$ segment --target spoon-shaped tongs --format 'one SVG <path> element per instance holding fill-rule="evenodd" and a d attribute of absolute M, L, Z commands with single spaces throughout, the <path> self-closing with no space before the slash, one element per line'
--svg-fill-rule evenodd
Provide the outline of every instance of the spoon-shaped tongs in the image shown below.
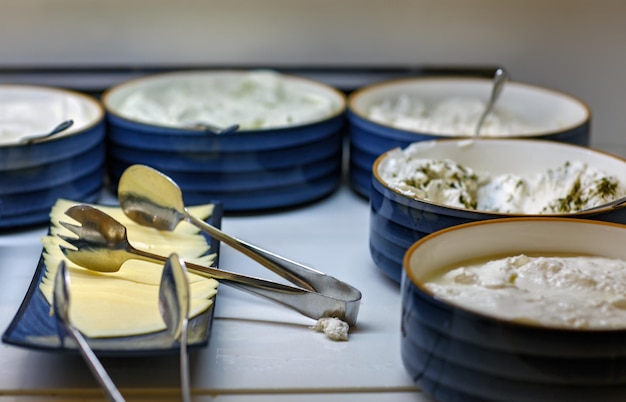
<path fill-rule="evenodd" d="M 69 334 L 76 343 L 80 352 L 91 371 L 102 387 L 108 399 L 114 402 L 123 402 L 125 400 L 85 339 L 80 331 L 72 324 L 69 316 L 70 298 L 69 290 L 70 282 L 70 277 L 64 261 L 61 261 L 55 277 L 53 295 L 53 307 L 54 313 L 59 321 L 66 329 Z"/>
<path fill-rule="evenodd" d="M 159 230 L 173 231 L 181 221 L 186 221 L 194 225 L 212 237 L 228 245 L 298 286 L 313 291 L 321 291 L 329 288 L 329 277 L 305 265 L 298 263 L 229 235 L 216 227 L 192 215 L 184 205 L 181 189 L 171 178 L 152 168 L 144 165 L 132 165 L 123 172 L 118 185 L 118 196 L 121 208 L 128 217 L 138 224 L 155 228 Z"/>
<path fill-rule="evenodd" d="M 337 317 L 352 326 L 356 324 L 361 295 L 360 291 L 350 285 L 324 273 L 317 272 L 314 290 L 291 286 L 223 270 L 186 262 L 187 268 L 199 274 L 213 278 L 224 284 L 261 296 L 295 310 L 310 318 Z M 69 208 L 65 214 L 80 223 L 80 226 L 65 222 L 59 223 L 79 237 L 59 236 L 73 246 L 73 249 L 61 246 L 62 251 L 68 259 L 87 269 L 103 272 L 116 272 L 127 259 L 137 259 L 161 263 L 167 261 L 166 257 L 134 248 L 128 241 L 126 227 L 107 214 L 91 206 L 80 204 Z"/>

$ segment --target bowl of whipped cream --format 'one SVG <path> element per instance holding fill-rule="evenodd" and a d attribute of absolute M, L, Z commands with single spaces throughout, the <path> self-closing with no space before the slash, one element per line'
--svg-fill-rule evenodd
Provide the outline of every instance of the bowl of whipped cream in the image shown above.
<path fill-rule="evenodd" d="M 412 245 L 404 256 L 401 292 L 402 307 L 401 356 L 406 370 L 424 392 L 441 402 L 478 400 L 510 402 L 561 401 L 622 401 L 626 392 L 626 349 L 623 342 L 626 330 L 626 225 L 585 219 L 550 217 L 524 217 L 481 221 L 451 227 L 426 236 Z"/>
<path fill-rule="evenodd" d="M 50 209 L 58 198 L 67 198 L 90 202 L 96 201 L 100 196 L 105 176 L 105 132 L 104 111 L 101 105 L 95 98 L 73 91 L 53 87 L 26 85 L 0 84 L 0 176 L 0 229 L 12 228 L 47 223 Z M 64 128 L 53 135 L 47 136 L 60 126 Z"/>
<path fill-rule="evenodd" d="M 111 88 L 102 96 L 108 119 L 109 175 L 114 186 L 126 167 L 135 164 L 144 164 L 159 170 L 173 178 L 183 190 L 185 202 L 192 205 L 220 199 L 226 211 L 255 211 L 294 206 L 319 199 L 333 192 L 340 184 L 342 165 L 342 146 L 346 104 L 344 95 L 330 86 L 311 80 L 267 70 L 209 70 L 175 72 L 152 75 L 125 82 Z"/>
<path fill-rule="evenodd" d="M 404 147 L 413 142 L 443 138 L 476 137 L 476 127 L 490 97 L 493 83 L 490 79 L 471 77 L 418 77 L 386 81 L 367 86 L 352 93 L 348 99 L 348 117 L 350 128 L 350 184 L 357 193 L 367 197 L 370 189 L 371 167 L 375 159 L 384 152 L 395 147 Z M 589 146 L 590 136 L 591 111 L 586 103 L 566 93 L 543 87 L 509 80 L 505 85 L 492 111 L 487 115 L 479 133 L 480 137 L 547 139 Z"/>
<path fill-rule="evenodd" d="M 372 169 L 372 184 L 370 196 L 370 225 L 369 244 L 372 257 L 378 268 L 394 280 L 400 282 L 404 253 L 414 242 L 431 233 L 459 224 L 498 218 L 534 216 L 571 217 L 626 223 L 626 207 L 601 206 L 626 195 L 626 162 L 623 158 L 590 148 L 561 142 L 523 139 L 481 139 L 451 139 L 415 142 L 404 148 L 395 148 L 377 158 Z"/>

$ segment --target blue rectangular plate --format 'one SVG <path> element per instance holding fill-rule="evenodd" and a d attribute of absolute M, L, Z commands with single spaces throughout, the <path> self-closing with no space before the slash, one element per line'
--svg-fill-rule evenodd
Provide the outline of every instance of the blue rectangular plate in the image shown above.
<path fill-rule="evenodd" d="M 50 306 L 39 289 L 39 285 L 45 273 L 46 269 L 42 255 L 37 266 L 35 273 L 22 303 L 15 316 L 4 333 L 2 339 L 4 343 L 27 348 L 60 352 L 79 353 L 73 342 L 67 342 L 68 338 L 64 329 L 50 313 Z M 179 344 L 173 341 L 171 336 L 163 331 L 132 336 L 104 338 L 87 338 L 88 343 L 98 356 L 118 356 L 129 357 L 171 353 L 179 351 Z M 188 332 L 188 348 L 196 348 L 205 347 L 208 343 L 212 325 L 216 299 L 214 295 L 212 304 L 209 309 L 189 321 Z M 211 202 L 215 205 L 213 213 L 206 221 L 214 226 L 220 228 L 223 209 L 221 202 Z M 208 236 L 206 237 L 210 247 L 209 252 L 216 254 L 215 266 L 218 264 L 220 242 Z"/>

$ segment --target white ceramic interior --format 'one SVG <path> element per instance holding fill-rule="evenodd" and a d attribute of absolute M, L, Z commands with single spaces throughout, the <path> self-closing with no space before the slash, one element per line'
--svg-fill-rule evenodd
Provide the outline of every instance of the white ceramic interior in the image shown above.
<path fill-rule="evenodd" d="M 103 118 L 103 110 L 96 100 L 82 94 L 70 91 L 48 87 L 13 85 L 0 85 L 0 135 L 0 145 L 13 145 L 18 143 L 22 137 L 45 133 L 49 132 L 59 124 L 66 120 L 73 119 L 73 126 L 58 134 L 58 136 L 66 136 L 84 130 L 99 120 Z"/>
<path fill-rule="evenodd" d="M 613 258 L 626 259 L 626 226 L 608 222 L 566 218 L 558 218 L 529 217 L 527 218 L 510 218 L 473 222 L 444 229 L 424 237 L 410 247 L 405 255 L 403 263 L 405 272 L 412 282 L 428 293 L 422 283 L 432 275 L 441 271 L 472 259 L 526 253 L 545 253 L 549 254 L 562 253 L 599 256 Z"/>
<path fill-rule="evenodd" d="M 168 125 L 146 119 L 138 119 L 127 112 L 124 103 L 128 97 L 140 93 L 165 105 L 171 103 L 170 98 L 174 91 L 196 91 L 200 88 L 207 88 L 207 95 L 210 96 L 210 90 L 216 86 L 223 88 L 235 87 L 252 72 L 246 71 L 222 70 L 224 71 L 192 71 L 158 74 L 140 78 L 120 84 L 106 92 L 103 97 L 103 101 L 108 111 L 125 118 L 149 124 L 161 125 L 173 127 L 177 127 L 181 125 Z M 331 104 L 332 111 L 319 120 L 333 117 L 343 112 L 345 108 L 345 96 L 337 90 L 324 84 L 304 78 L 280 74 L 279 78 L 285 86 L 295 91 L 299 91 L 328 99 Z M 293 126 L 312 123 L 316 121 L 306 121 L 293 124 Z"/>
<path fill-rule="evenodd" d="M 559 131 L 563 131 L 580 125 L 590 118 L 591 113 L 589 107 L 583 102 L 567 94 L 546 88 L 518 82 L 508 81 L 505 86 L 497 102 L 497 107 L 515 114 L 522 120 L 542 129 L 535 132 L 519 132 L 520 136 L 526 135 L 530 136 L 547 134 Z M 350 100 L 350 107 L 352 111 L 368 121 L 368 112 L 372 105 L 380 102 L 385 99 L 392 98 L 405 94 L 418 97 L 424 101 L 426 106 L 434 104 L 453 97 L 468 97 L 489 100 L 493 80 L 477 78 L 426 78 L 396 80 L 370 86 L 356 93 Z"/>

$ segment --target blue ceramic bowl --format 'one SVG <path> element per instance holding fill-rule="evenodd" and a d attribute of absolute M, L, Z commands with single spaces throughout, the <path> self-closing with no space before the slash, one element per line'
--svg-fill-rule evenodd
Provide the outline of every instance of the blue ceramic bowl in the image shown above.
<path fill-rule="evenodd" d="M 458 266 L 470 260 L 525 253 L 592 255 L 626 260 L 626 225 L 582 219 L 530 217 L 526 218 L 508 218 L 470 223 L 449 228 L 427 236 L 412 245 L 405 255 L 401 289 L 402 307 L 401 354 L 404 365 L 409 374 L 423 390 L 441 402 L 472 401 L 534 402 L 539 401 L 622 401 L 626 392 L 626 347 L 623 341 L 626 334 L 626 327 L 615 329 L 573 329 L 527 324 L 491 317 L 436 297 L 423 285 L 432 273 Z"/>
<path fill-rule="evenodd" d="M 355 191 L 365 197 L 369 196 L 372 164 L 379 155 L 393 148 L 406 146 L 413 142 L 454 137 L 473 137 L 475 124 L 482 109 L 465 110 L 462 114 L 472 128 L 471 132 L 461 134 L 456 130 L 446 133 L 437 128 L 432 128 L 437 132 L 429 131 L 411 123 L 392 121 L 382 121 L 371 114 L 372 107 L 384 101 L 394 101 L 402 96 L 421 100 L 428 110 L 438 103 L 455 98 L 459 98 L 486 101 L 490 96 L 492 81 L 488 79 L 453 77 L 423 77 L 388 81 L 372 85 L 356 91 L 348 97 L 348 117 L 350 129 L 350 161 L 349 168 L 350 184 Z M 506 134 L 510 138 L 528 138 L 553 140 L 582 145 L 589 145 L 591 113 L 590 108 L 583 102 L 564 93 L 541 87 L 517 82 L 508 82 L 505 87 L 495 108 L 518 117 L 533 127 L 523 131 Z M 501 137 L 493 132 L 480 134 L 485 137 Z"/>
<path fill-rule="evenodd" d="M 151 101 L 165 97 L 161 102 L 167 106 L 167 94 L 178 88 L 201 86 L 211 82 L 235 82 L 246 79 L 251 72 L 239 71 L 195 71 L 189 72 L 162 74 L 131 81 L 112 88 L 104 94 L 103 101 L 108 113 L 109 176 L 114 187 L 125 169 L 134 164 L 148 165 L 173 178 L 182 189 L 185 202 L 191 205 L 204 203 L 217 199 L 222 202 L 225 211 L 254 211 L 293 206 L 317 200 L 333 192 L 341 181 L 345 97 L 337 90 L 316 82 L 292 76 L 275 76 L 295 90 L 324 99 L 331 107 L 324 115 L 308 121 L 258 128 L 243 126 L 237 131 L 226 135 L 187 127 L 182 124 L 155 122 L 129 115 L 124 109 L 132 97 L 144 90 Z M 239 123 L 234 120 L 226 125 Z M 210 90 L 205 96 L 211 97 Z"/>
<path fill-rule="evenodd" d="M 408 196 L 388 186 L 379 173 L 390 160 L 389 156 L 400 150 L 395 149 L 382 155 L 374 162 L 370 196 L 370 251 L 373 259 L 379 269 L 395 281 L 400 282 L 404 253 L 414 242 L 431 233 L 456 225 L 489 219 L 524 216 L 512 214 L 480 211 L 454 207 Z M 626 183 L 626 160 L 603 152 L 581 146 L 549 141 L 514 139 L 481 139 L 472 141 L 450 139 L 416 143 L 413 145 L 416 157 L 439 160 L 450 159 L 480 172 L 488 172 L 496 175 L 508 173 L 527 175 L 558 167 L 568 161 L 584 161 L 589 165 L 618 178 L 622 183 Z M 550 214 L 549 216 L 572 217 L 626 223 L 626 206 L 615 208 L 603 208 L 595 211 L 564 214 Z"/>
<path fill-rule="evenodd" d="M 105 174 L 104 111 L 101 105 L 93 98 L 71 91 L 48 87 L 17 85 L 0 85 L 0 104 L 5 112 L 1 119 L 5 132 L 0 135 L 0 229 L 7 229 L 25 225 L 47 223 L 49 210 L 57 198 L 69 198 L 94 202 L 102 188 Z M 22 143 L 20 137 L 44 133 L 63 121 L 72 119 L 74 125 L 56 136 L 38 142 Z"/>

